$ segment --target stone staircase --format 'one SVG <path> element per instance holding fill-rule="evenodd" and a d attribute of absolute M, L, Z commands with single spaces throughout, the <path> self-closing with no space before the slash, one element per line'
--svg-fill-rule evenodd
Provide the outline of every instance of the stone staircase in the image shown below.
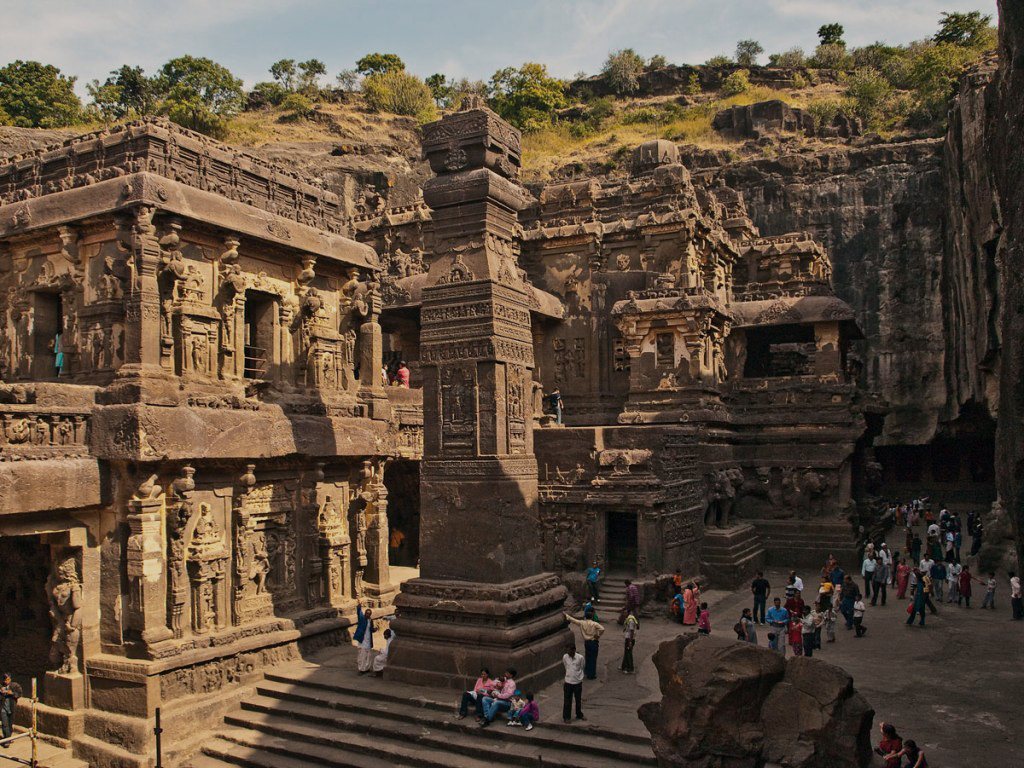
<path fill-rule="evenodd" d="M 439 768 L 505 765 L 544 766 L 548 768 L 619 768 L 623 765 L 658 765 L 647 738 L 585 723 L 562 724 L 554 703 L 541 708 L 541 722 L 531 731 L 506 727 L 503 719 L 485 729 L 478 727 L 471 715 L 463 721 L 455 719 L 454 692 L 447 703 L 417 695 L 417 689 L 357 685 L 357 681 L 338 683 L 336 674 L 268 673 L 239 709 L 225 718 L 224 724 L 188 764 L 191 768 L 222 768 L 227 765 L 255 768 L 297 768 L 311 765 L 368 768 L 403 766 Z"/>

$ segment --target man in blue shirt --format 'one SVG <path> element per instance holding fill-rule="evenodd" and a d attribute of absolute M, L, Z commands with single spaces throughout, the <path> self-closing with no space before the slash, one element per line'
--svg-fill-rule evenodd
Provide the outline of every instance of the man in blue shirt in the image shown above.
<path fill-rule="evenodd" d="M 588 592 L 588 596 L 595 602 L 599 602 L 599 588 L 598 581 L 601 571 L 595 560 L 590 568 L 588 568 L 586 575 L 586 584 Z"/>
<path fill-rule="evenodd" d="M 766 611 L 766 619 L 769 626 L 769 648 L 776 651 L 785 658 L 785 646 L 789 620 L 789 611 L 782 606 L 780 597 L 775 597 L 773 606 Z"/>

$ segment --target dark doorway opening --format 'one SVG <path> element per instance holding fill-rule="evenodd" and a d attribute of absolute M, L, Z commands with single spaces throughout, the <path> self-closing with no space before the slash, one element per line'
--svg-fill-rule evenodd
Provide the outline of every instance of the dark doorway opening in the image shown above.
<path fill-rule="evenodd" d="M 385 471 L 384 482 L 388 490 L 389 562 L 390 566 L 411 567 L 418 567 L 420 556 L 419 546 L 420 536 L 420 527 L 419 462 L 398 460 L 391 463 Z"/>
<path fill-rule="evenodd" d="M 608 521 L 607 541 L 608 545 L 608 570 L 620 570 L 635 571 L 637 562 L 638 551 L 637 514 L 632 512 L 609 512 L 607 517 Z"/>
<path fill-rule="evenodd" d="M 276 313 L 276 297 L 258 292 L 247 291 L 244 313 L 245 334 L 244 355 L 244 375 L 245 379 L 262 380 L 267 379 L 273 350 Z"/>
<path fill-rule="evenodd" d="M 32 536 L 0 537 L 0 563 L 4 564 L 0 572 L 0 658 L 3 662 L 5 671 L 10 671 L 14 679 L 22 685 L 27 696 L 31 677 L 37 677 L 41 683 L 51 665 L 49 661 L 52 627 L 49 612 L 49 598 L 46 587 L 51 565 L 50 547 L 40 543 L 39 538 Z"/>
<path fill-rule="evenodd" d="M 64 366 L 63 343 L 64 320 L 61 294 L 38 292 L 33 295 L 33 308 L 32 379 L 43 380 L 57 378 L 63 371 Z"/>

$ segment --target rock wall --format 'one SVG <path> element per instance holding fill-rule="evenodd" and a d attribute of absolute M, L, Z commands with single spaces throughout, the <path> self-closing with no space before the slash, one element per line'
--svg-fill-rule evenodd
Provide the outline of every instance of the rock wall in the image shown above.
<path fill-rule="evenodd" d="M 1000 273 L 999 296 L 1002 309 L 999 327 L 1003 346 L 1000 374 L 1000 404 L 996 440 L 997 481 L 1000 499 L 1008 512 L 1015 532 L 1018 563 L 1024 565 L 1024 435 L 1020 427 L 1024 418 L 1024 272 L 1020 269 L 1024 261 L 1024 116 L 1024 5 L 1014 0 L 1000 0 L 1000 67 L 997 84 L 995 117 L 990 134 L 992 165 L 995 169 L 1002 228 L 997 250 L 997 262 Z"/>
<path fill-rule="evenodd" d="M 946 366 L 946 332 L 942 301 L 944 196 L 941 140 L 919 140 L 899 143 L 836 147 L 818 151 L 738 162 L 698 172 L 708 184 L 722 184 L 740 191 L 756 227 L 769 232 L 805 231 L 825 245 L 833 264 L 832 282 L 837 295 L 852 305 L 866 338 L 853 349 L 863 364 L 863 382 L 868 390 L 879 393 L 890 405 L 882 437 L 875 444 L 924 444 L 933 437 L 940 419 L 949 418 L 947 388 L 943 372 Z"/>

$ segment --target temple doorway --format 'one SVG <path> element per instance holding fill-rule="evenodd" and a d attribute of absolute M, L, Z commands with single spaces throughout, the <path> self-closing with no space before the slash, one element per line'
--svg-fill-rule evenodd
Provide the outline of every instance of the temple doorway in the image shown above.
<path fill-rule="evenodd" d="M 420 515 L 419 475 L 419 461 L 396 460 L 385 469 L 384 482 L 388 492 L 387 514 L 389 530 L 389 564 L 393 567 L 417 568 L 419 563 Z"/>
<path fill-rule="evenodd" d="M 42 681 L 47 670 L 51 668 L 49 657 L 52 630 L 46 586 L 51 567 L 50 547 L 41 543 L 37 536 L 2 536 L 0 540 L 0 644 L 0 658 L 5 666 L 4 671 L 10 671 L 13 677 L 28 692 L 30 679 L 35 677 Z"/>
<path fill-rule="evenodd" d="M 633 512 L 608 512 L 607 517 L 607 534 L 608 570 L 635 572 L 638 554 L 637 514 Z"/>

